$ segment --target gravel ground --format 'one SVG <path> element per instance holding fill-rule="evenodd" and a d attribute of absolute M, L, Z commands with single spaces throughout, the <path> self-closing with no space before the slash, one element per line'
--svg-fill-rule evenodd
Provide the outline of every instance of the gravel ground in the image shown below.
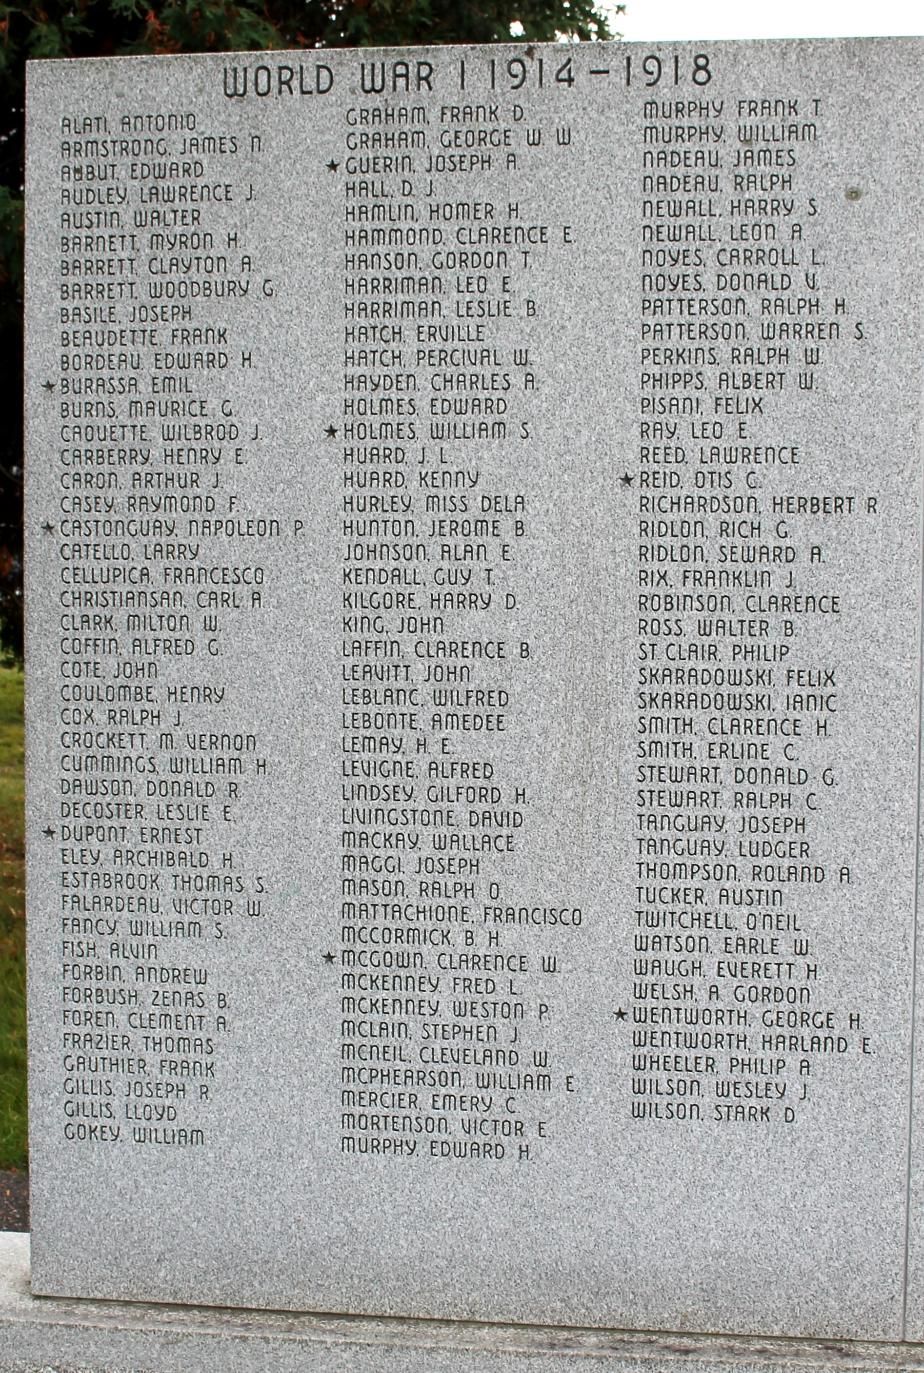
<path fill-rule="evenodd" d="M 13 1231 L 29 1231 L 29 1179 L 27 1173 L 0 1170 L 0 1230 Z"/>

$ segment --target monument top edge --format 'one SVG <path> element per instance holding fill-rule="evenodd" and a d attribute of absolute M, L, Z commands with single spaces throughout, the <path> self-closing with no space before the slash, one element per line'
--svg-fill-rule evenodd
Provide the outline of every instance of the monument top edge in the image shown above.
<path fill-rule="evenodd" d="M 527 49 L 560 51 L 565 48 L 591 50 L 632 48 L 649 50 L 667 46 L 691 48 L 705 44 L 740 49 L 748 49 L 769 45 L 779 48 L 794 46 L 882 45 L 897 44 L 924 48 L 924 35 L 879 35 L 873 36 L 837 35 L 820 37 L 794 37 L 738 39 L 701 37 L 696 39 L 602 40 L 593 43 L 529 42 L 524 39 L 512 39 L 508 42 L 480 44 L 450 44 L 385 46 L 239 50 L 232 51 L 118 55 L 30 59 L 25 63 L 28 69 L 58 68 L 65 64 L 82 67 L 129 63 L 174 62 L 205 59 L 215 61 L 291 58 L 369 56 L 379 53 L 414 52 L 455 52 L 512 49 L 523 54 Z"/>

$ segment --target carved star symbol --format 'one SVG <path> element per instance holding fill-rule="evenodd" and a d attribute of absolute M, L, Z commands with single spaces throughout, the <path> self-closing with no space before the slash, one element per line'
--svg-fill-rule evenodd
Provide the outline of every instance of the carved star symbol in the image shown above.
<path fill-rule="evenodd" d="M 626 473 L 620 477 L 620 482 L 623 487 L 629 487 L 634 480 L 634 476 Z"/>
<path fill-rule="evenodd" d="M 49 380 L 42 384 L 44 389 L 48 392 L 52 392 L 57 384 Z"/>
<path fill-rule="evenodd" d="M 338 171 L 339 163 L 332 159 L 326 164 L 329 171 L 334 172 Z"/>
<path fill-rule="evenodd" d="M 50 826 L 48 826 L 42 831 L 45 836 L 54 837 L 56 832 L 54 828 Z"/>
<path fill-rule="evenodd" d="M 54 531 L 54 525 L 46 520 L 41 526 L 44 532 L 49 533 Z"/>
<path fill-rule="evenodd" d="M 332 438 L 336 438 L 338 431 L 336 427 L 330 424 L 324 431 L 327 437 Z"/>
<path fill-rule="evenodd" d="M 627 1018 L 627 1012 L 621 1007 L 613 1013 L 614 1017 L 621 1022 Z"/>
<path fill-rule="evenodd" d="M 323 956 L 326 963 L 331 964 L 335 961 L 335 957 L 333 953 L 329 952 Z"/>

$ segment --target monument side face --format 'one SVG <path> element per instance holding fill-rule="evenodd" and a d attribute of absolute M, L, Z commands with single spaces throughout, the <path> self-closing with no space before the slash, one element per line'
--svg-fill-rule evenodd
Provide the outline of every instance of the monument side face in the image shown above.
<path fill-rule="evenodd" d="M 257 54 L 32 64 L 28 101 L 27 428 L 29 939 L 33 1290 L 46 1294 L 508 1321 L 888 1339 L 922 1335 L 918 1150 L 912 1132 L 921 516 L 920 52 L 915 39 Z"/>

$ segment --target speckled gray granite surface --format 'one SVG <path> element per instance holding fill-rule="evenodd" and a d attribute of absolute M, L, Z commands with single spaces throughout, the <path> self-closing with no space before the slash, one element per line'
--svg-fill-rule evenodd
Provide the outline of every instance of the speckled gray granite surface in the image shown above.
<path fill-rule="evenodd" d="M 924 1336 L 918 1063 L 914 1051 L 921 534 L 921 45 L 915 39 L 248 54 L 33 64 L 29 74 L 27 276 L 28 847 L 33 1291 L 38 1294 L 429 1318 L 870 1340 Z"/>
<path fill-rule="evenodd" d="M 924 1368 L 924 1346 L 704 1336 L 412 1320 L 363 1318 L 31 1297 L 28 1276 L 28 1237 L 0 1232 L 0 1373 L 213 1373 L 439 1373 L 571 1373 L 588 1367 L 600 1373 L 779 1373 L 789 1370 L 822 1373 L 896 1373 Z"/>

